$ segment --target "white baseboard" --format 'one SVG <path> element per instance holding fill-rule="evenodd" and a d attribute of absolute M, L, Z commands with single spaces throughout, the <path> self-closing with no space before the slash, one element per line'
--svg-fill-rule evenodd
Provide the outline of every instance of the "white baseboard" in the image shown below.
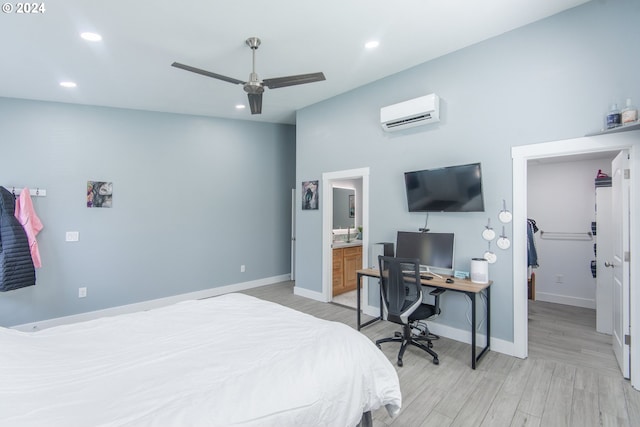
<path fill-rule="evenodd" d="M 325 297 L 323 293 L 321 292 L 312 291 L 305 288 L 302 288 L 298 286 L 294 286 L 293 293 L 294 291 L 294 295 L 296 295 L 308 298 L 314 300 L 322 302 L 328 302 Z"/>
<path fill-rule="evenodd" d="M 592 309 L 596 309 L 596 304 L 594 299 L 588 299 L 569 296 L 560 295 L 536 291 L 536 300 L 541 301 L 561 304 L 579 307 Z"/>
<path fill-rule="evenodd" d="M 471 344 L 471 333 L 470 329 L 459 329 L 437 323 L 433 321 L 429 321 L 428 324 L 431 332 L 440 336 L 469 344 Z M 513 342 L 511 342 L 493 337 L 491 340 L 490 350 L 511 356 L 515 355 Z M 362 306 L 362 313 L 375 317 L 380 316 L 380 311 L 378 307 L 370 306 Z M 486 344 L 486 334 L 478 332 L 476 336 L 476 345 L 484 347 Z"/>
<path fill-rule="evenodd" d="M 373 306 L 369 305 L 363 305 L 361 308 L 363 314 L 370 315 L 368 316 L 376 317 L 380 316 L 380 308 L 378 307 Z"/>
<path fill-rule="evenodd" d="M 469 344 L 471 344 L 471 333 L 470 329 L 458 329 L 431 321 L 427 323 L 431 332 L 440 336 Z M 490 351 L 494 351 L 511 356 L 515 356 L 514 346 L 513 342 L 505 341 L 505 340 L 492 337 L 490 344 Z M 486 334 L 478 332 L 476 335 L 476 345 L 483 348 L 486 344 Z"/>
<path fill-rule="evenodd" d="M 437 323 L 433 321 L 429 321 L 428 324 L 431 332 L 440 336 L 469 344 L 471 344 L 471 333 L 470 329 L 459 329 Z M 511 356 L 515 356 L 514 343 L 500 339 L 493 337 L 495 338 L 491 338 L 490 350 L 505 354 Z M 362 306 L 362 313 L 375 317 L 379 316 L 380 312 L 378 307 L 368 306 Z M 484 347 L 486 344 L 486 334 L 478 332 L 476 335 L 476 345 Z"/>
<path fill-rule="evenodd" d="M 262 286 L 275 284 L 290 280 L 290 274 L 277 276 L 208 289 L 151 300 L 125 305 L 119 306 L 56 318 L 13 326 L 12 329 L 30 332 L 61 325 L 75 323 L 105 317 L 135 312 L 144 311 L 177 303 L 182 301 L 207 298 L 229 293 L 242 291 Z"/>

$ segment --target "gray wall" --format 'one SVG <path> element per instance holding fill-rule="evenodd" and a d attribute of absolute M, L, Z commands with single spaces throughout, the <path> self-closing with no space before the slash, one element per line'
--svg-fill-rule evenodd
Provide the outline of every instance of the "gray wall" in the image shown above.
<path fill-rule="evenodd" d="M 47 197 L 33 198 L 36 210 L 45 226 L 38 239 L 43 265 L 37 272 L 37 286 L 0 294 L 0 325 L 9 326 L 243 282 L 286 275 L 290 270 L 291 189 L 295 187 L 295 127 L 288 125 L 279 125 L 107 108 L 102 108 L 0 98 L 0 130 L 1 150 L 0 185 L 46 188 Z M 87 180 L 113 181 L 113 209 L 87 209 L 85 195 Z M 78 243 L 65 243 L 65 231 L 80 231 Z M 80 286 L 88 287 L 88 298 L 77 299 Z M 240 264 L 246 265 L 246 273 L 240 273 Z"/>
<path fill-rule="evenodd" d="M 621 104 L 628 96 L 640 101 L 640 58 L 636 48 L 640 40 L 640 3 L 636 0 L 598 0 L 429 62 L 302 110 L 297 115 L 297 182 L 321 178 L 323 172 L 370 167 L 370 241 L 394 241 L 396 230 L 416 230 L 424 225 L 425 214 L 407 213 L 403 182 L 403 171 L 476 162 L 482 163 L 486 213 L 435 213 L 428 216 L 430 230 L 456 233 L 456 269 L 469 271 L 470 257 L 481 256 L 488 247 L 480 234 L 489 217 L 495 226 L 503 198 L 510 208 L 512 197 L 511 146 L 578 137 L 601 128 L 604 116 L 613 100 Z M 435 92 L 442 98 L 441 123 L 393 134 L 384 133 L 379 126 L 379 107 Z M 297 287 L 321 293 L 321 210 L 299 212 L 297 218 Z M 498 254 L 498 262 L 490 267 L 492 286 L 492 337 L 513 341 L 512 252 L 499 250 L 494 245 L 492 249 Z M 464 314 L 469 309 L 462 295 L 449 293 L 444 295 L 443 314 L 438 321 L 462 329 L 468 328 Z M 510 224 L 506 230 L 508 237 L 514 233 Z"/>

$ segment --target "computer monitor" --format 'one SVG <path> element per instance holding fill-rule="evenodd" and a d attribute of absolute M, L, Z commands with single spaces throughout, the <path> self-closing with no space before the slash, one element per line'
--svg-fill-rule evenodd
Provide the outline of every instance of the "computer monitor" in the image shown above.
<path fill-rule="evenodd" d="M 437 275 L 436 273 L 449 274 L 453 274 L 454 258 L 454 233 L 407 232 L 398 231 L 397 235 L 396 250 L 396 257 L 405 258 L 419 258 L 421 270 Z"/>

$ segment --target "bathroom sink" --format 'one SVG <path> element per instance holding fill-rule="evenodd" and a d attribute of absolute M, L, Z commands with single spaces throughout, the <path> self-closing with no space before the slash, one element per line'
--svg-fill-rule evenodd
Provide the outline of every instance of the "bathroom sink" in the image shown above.
<path fill-rule="evenodd" d="M 354 239 L 349 242 L 343 241 L 334 241 L 332 244 L 332 248 L 338 248 L 363 245 L 362 244 L 362 240 L 356 240 Z"/>

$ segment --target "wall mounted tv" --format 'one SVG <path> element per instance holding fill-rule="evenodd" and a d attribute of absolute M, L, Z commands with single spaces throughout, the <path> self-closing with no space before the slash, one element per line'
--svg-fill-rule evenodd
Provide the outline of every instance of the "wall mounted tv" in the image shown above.
<path fill-rule="evenodd" d="M 405 184 L 409 212 L 484 212 L 481 167 L 480 163 L 469 164 L 409 172 L 405 172 Z"/>

